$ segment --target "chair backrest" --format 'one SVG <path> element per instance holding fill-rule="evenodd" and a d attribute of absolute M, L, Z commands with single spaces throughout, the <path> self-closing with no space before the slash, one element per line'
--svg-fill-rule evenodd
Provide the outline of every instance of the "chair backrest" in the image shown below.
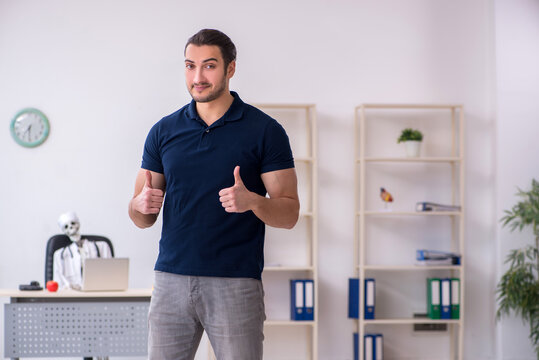
<path fill-rule="evenodd" d="M 63 234 L 59 234 L 53 236 L 48 240 L 46 248 L 45 275 L 45 280 L 44 285 L 48 281 L 53 279 L 53 258 L 55 251 L 59 249 L 70 245 L 72 242 L 67 235 Z M 82 238 L 86 239 L 90 241 L 102 241 L 107 242 L 109 246 L 111 251 L 111 256 L 114 257 L 114 251 L 113 246 L 111 242 L 108 238 L 102 236 L 94 235 L 82 235 Z"/>

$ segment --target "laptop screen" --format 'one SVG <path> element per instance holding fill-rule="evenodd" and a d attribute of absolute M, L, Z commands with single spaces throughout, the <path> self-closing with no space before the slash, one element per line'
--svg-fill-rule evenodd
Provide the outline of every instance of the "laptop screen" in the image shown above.
<path fill-rule="evenodd" d="M 120 291 L 128 289 L 129 265 L 129 258 L 87 258 L 84 262 L 82 284 L 82 291 Z"/>

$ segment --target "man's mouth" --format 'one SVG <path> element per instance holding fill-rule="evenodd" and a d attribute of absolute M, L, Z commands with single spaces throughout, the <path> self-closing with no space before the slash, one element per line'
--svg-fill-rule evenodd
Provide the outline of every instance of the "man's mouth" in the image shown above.
<path fill-rule="evenodd" d="M 197 91 L 202 91 L 207 88 L 210 87 L 210 84 L 193 84 L 192 88 Z"/>

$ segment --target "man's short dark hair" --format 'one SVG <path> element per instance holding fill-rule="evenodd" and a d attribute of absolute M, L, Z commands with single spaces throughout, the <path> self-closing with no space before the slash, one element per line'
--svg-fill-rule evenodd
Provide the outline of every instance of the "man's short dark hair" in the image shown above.
<path fill-rule="evenodd" d="M 184 50 L 184 55 L 186 49 L 188 45 L 192 44 L 198 46 L 209 45 L 213 45 L 219 47 L 222 56 L 224 61 L 225 69 L 225 73 L 227 70 L 228 64 L 236 59 L 236 48 L 230 38 L 225 34 L 218 30 L 212 29 L 202 29 L 194 35 L 188 40 Z"/>

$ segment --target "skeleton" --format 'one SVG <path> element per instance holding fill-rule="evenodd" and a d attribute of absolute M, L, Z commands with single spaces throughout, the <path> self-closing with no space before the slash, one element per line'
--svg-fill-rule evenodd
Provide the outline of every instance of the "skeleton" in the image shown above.
<path fill-rule="evenodd" d="M 75 212 L 68 212 L 61 215 L 58 220 L 58 223 L 63 232 L 69 237 L 71 241 L 77 244 L 78 250 L 81 257 L 81 268 L 83 271 L 84 261 L 87 256 L 86 252 L 83 249 L 83 243 L 87 240 L 82 238 L 80 232 L 80 222 Z M 76 286 L 71 285 L 75 288 Z"/>
<path fill-rule="evenodd" d="M 69 237 L 71 241 L 76 242 L 80 249 L 83 239 L 81 238 L 80 231 L 80 222 L 77 216 L 74 212 L 68 212 L 61 215 L 58 219 L 58 224 L 64 233 Z"/>
<path fill-rule="evenodd" d="M 85 243 L 90 241 L 81 237 L 80 230 L 80 222 L 75 212 L 68 212 L 61 215 L 58 219 L 58 224 L 64 234 L 68 236 L 72 242 L 77 244 L 78 253 L 80 254 L 80 266 L 81 272 L 83 271 L 84 259 L 92 256 L 85 251 Z M 98 251 L 97 256 L 107 257 L 111 257 L 110 250 L 107 243 L 99 242 L 95 245 L 95 249 Z M 79 284 L 71 282 L 69 276 L 66 280 L 63 276 L 69 287 L 76 290 L 80 290 L 81 286 Z M 61 249 L 57 250 L 58 254 L 57 256 L 55 251 L 55 257 L 62 258 L 62 251 L 66 251 L 66 247 Z M 108 357 L 97 357 L 96 360 L 108 360 Z M 98 247 L 101 247 L 101 256 L 99 253 Z M 71 255 L 71 261 L 74 261 L 74 257 Z"/>
<path fill-rule="evenodd" d="M 107 243 L 102 241 L 93 242 L 83 238 L 80 233 L 80 222 L 77 216 L 74 212 L 68 212 L 61 215 L 58 219 L 58 224 L 64 234 L 68 236 L 72 244 L 57 250 L 54 255 L 54 279 L 59 282 L 60 288 L 64 288 L 69 287 L 75 289 L 80 289 L 84 262 L 85 258 L 102 257 L 111 257 L 111 250 Z"/>

